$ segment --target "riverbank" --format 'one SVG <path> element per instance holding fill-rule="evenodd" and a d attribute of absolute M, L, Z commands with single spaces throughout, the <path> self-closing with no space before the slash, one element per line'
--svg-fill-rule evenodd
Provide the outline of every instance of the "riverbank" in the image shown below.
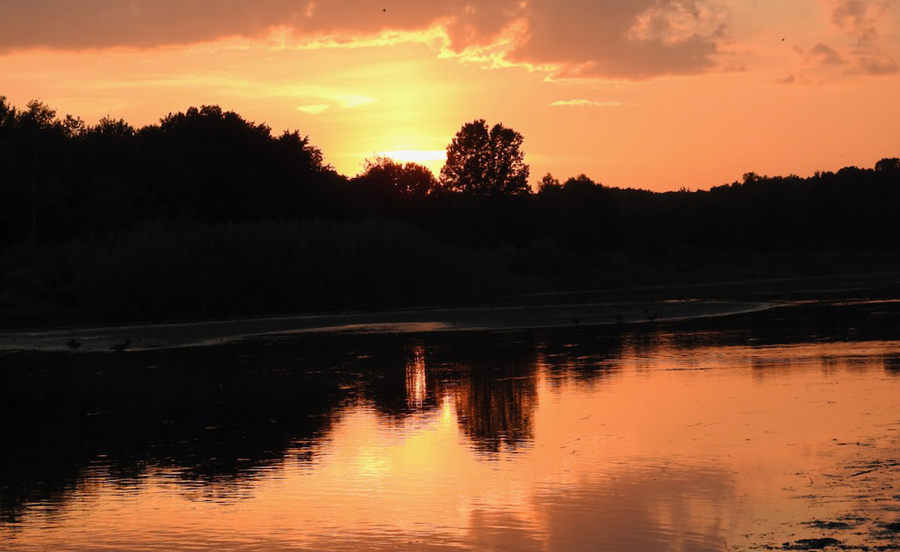
<path fill-rule="evenodd" d="M 562 293 L 545 293 L 514 296 L 496 305 L 341 312 L 191 321 L 173 323 L 78 326 L 55 328 L 10 329 L 0 333 L 0 351 L 30 350 L 86 352 L 110 352 L 118 349 L 139 350 L 220 344 L 247 339 L 259 339 L 310 333 L 413 333 L 517 330 L 535 328 L 557 328 L 608 325 L 658 324 L 691 320 L 706 325 L 705 320 L 716 326 L 730 325 L 724 320 L 714 321 L 720 317 L 760 311 L 779 306 L 810 302 L 890 300 L 900 297 L 900 273 L 884 272 L 827 276 L 739 280 L 661 286 L 640 286 Z"/>
<path fill-rule="evenodd" d="M 771 307 L 775 303 L 695 300 L 669 300 L 665 301 L 509 306 L 473 308 L 442 308 L 356 313 L 339 313 L 167 324 L 152 324 L 10 332 L 0 334 L 0 351 L 30 350 L 83 352 L 114 351 L 118 349 L 139 350 L 220 344 L 247 339 L 259 339 L 308 333 L 409 333 L 519 330 L 523 329 L 636 324 L 723 316 L 758 311 Z"/>

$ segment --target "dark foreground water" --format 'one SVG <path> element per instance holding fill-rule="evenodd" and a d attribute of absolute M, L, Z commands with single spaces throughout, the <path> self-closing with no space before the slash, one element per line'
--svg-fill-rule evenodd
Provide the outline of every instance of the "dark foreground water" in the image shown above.
<path fill-rule="evenodd" d="M 900 303 L 856 302 L 797 305 L 708 321 L 532 330 L 366 335 L 312 334 L 203 347 L 138 352 L 6 353 L 0 359 L 0 550 L 298 550 L 710 551 L 831 548 L 857 551 L 900 548 Z"/>

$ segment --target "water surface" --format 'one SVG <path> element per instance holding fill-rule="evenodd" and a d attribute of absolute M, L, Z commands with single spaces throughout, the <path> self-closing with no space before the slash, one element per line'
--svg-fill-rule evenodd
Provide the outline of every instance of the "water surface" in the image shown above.
<path fill-rule="evenodd" d="M 521 551 L 654 550 L 704 551 L 798 549 L 835 540 L 845 549 L 900 549 L 893 523 L 900 521 L 900 493 L 894 483 L 900 473 L 900 306 L 890 302 L 847 302 L 794 306 L 707 323 L 551 328 L 538 330 L 367 335 L 307 334 L 213 346 L 117 354 L 24 352 L 0 356 L 3 443 L 0 454 L 0 549 L 11 550 L 513 550 Z"/>

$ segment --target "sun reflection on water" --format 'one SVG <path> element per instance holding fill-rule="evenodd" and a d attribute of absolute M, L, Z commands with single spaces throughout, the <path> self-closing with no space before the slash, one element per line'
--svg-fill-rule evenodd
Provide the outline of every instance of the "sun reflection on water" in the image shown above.
<path fill-rule="evenodd" d="M 406 364 L 406 388 L 407 406 L 412 410 L 421 409 L 425 403 L 427 396 L 427 388 L 425 354 L 425 348 L 420 342 L 410 347 L 409 354 Z"/>
<path fill-rule="evenodd" d="M 900 449 L 900 408 L 896 405 L 898 342 L 786 344 L 763 347 L 696 343 L 684 346 L 684 336 L 658 334 L 611 339 L 596 348 L 574 340 L 490 341 L 460 349 L 414 337 L 371 352 L 364 343 L 345 356 L 354 359 L 331 384 L 342 391 L 340 399 L 305 411 L 283 379 L 290 371 L 281 363 L 267 399 L 284 390 L 287 417 L 325 420 L 272 454 L 270 441 L 260 440 L 262 453 L 247 445 L 262 436 L 229 428 L 224 420 L 189 419 L 169 441 L 160 435 L 176 425 L 166 417 L 160 426 L 129 428 L 151 434 L 147 450 L 129 477 L 126 453 L 112 449 L 94 457 L 77 484 L 65 483 L 61 500 L 34 500 L 13 525 L 0 518 L 0 545 L 8 550 L 74 549 L 214 550 L 480 550 L 498 548 L 532 552 L 577 552 L 600 549 L 723 552 L 736 543 L 752 551 L 817 532 L 800 533 L 811 520 L 839 521 L 852 514 L 872 525 L 886 521 L 885 508 L 900 509 L 892 483 L 900 467 L 877 459 L 894 457 Z M 277 407 L 251 425 L 260 403 L 233 416 L 257 432 L 274 426 L 277 438 L 283 428 Z M 238 380 L 236 393 L 242 402 L 254 398 L 244 387 L 263 376 L 255 372 L 252 380 Z M 218 408 L 224 397 L 214 395 L 206 408 Z M 302 396 L 312 402 L 318 390 Z"/>

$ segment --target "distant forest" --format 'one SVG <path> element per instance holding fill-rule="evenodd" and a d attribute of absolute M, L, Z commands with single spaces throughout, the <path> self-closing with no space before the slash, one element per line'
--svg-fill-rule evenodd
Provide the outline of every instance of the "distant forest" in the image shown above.
<path fill-rule="evenodd" d="M 281 134 L 213 105 L 167 115 L 157 124 L 137 129 L 122 120 L 104 119 L 92 126 L 36 101 L 19 110 L 0 96 L 0 325 L 35 326 L 134 321 L 160 321 L 318 311 L 494 302 L 526 294 L 733 278 L 897 269 L 900 246 L 900 158 L 883 158 L 872 168 L 849 167 L 804 178 L 745 174 L 742 181 L 698 191 L 657 192 L 604 186 L 582 174 L 562 181 L 547 174 L 531 189 L 518 133 L 499 124 L 490 129 L 482 120 L 464 125 L 448 148 L 448 164 L 437 177 L 421 165 L 371 158 L 360 175 L 350 178 L 336 173 L 306 136 L 288 130 Z"/>

